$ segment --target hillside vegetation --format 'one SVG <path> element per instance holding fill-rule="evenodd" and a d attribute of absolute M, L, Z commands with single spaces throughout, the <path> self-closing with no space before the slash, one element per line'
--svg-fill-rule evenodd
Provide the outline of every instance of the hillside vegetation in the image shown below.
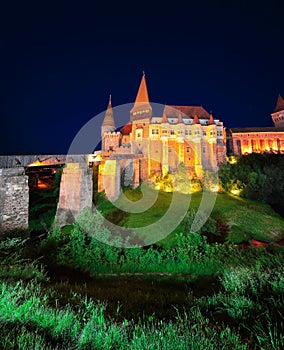
<path fill-rule="evenodd" d="M 215 204 L 210 217 L 201 230 L 203 234 L 210 234 L 211 239 L 214 235 L 217 240 L 239 243 L 254 239 L 269 242 L 279 241 L 284 238 L 284 219 L 278 214 L 267 204 L 255 200 L 251 200 L 223 193 L 217 195 Z M 101 195 L 96 207 L 102 212 L 107 219 L 121 226 L 134 227 L 144 227 L 151 224 L 165 214 L 169 207 L 172 197 L 172 193 L 160 192 L 157 200 L 151 208 L 142 213 L 137 214 L 133 213 L 126 213 L 118 209 Z M 200 204 L 202 196 L 202 191 L 191 195 L 188 214 L 180 225 L 179 225 L 168 239 L 171 240 L 175 233 L 183 231 L 188 231 Z M 131 200 L 136 201 L 141 198 L 141 193 L 139 189 L 133 190 L 127 189 L 124 194 Z"/>

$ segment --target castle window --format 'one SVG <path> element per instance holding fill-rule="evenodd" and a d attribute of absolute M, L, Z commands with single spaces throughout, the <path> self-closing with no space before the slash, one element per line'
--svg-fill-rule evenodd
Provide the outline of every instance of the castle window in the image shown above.
<path fill-rule="evenodd" d="M 155 135 L 159 134 L 159 129 L 152 129 L 152 134 L 154 135 L 157 134 Z"/>
<path fill-rule="evenodd" d="M 206 151 L 206 148 L 204 146 L 203 148 L 203 153 L 207 152 Z"/>
<path fill-rule="evenodd" d="M 185 135 L 188 135 L 188 130 L 185 130 Z"/>
<path fill-rule="evenodd" d="M 190 147 L 186 147 L 186 152 L 189 153 L 190 151 Z"/>
<path fill-rule="evenodd" d="M 206 136 L 206 131 L 203 131 L 203 136 Z"/>
<path fill-rule="evenodd" d="M 171 135 L 174 135 L 175 133 L 173 129 L 171 129 L 170 132 Z"/>

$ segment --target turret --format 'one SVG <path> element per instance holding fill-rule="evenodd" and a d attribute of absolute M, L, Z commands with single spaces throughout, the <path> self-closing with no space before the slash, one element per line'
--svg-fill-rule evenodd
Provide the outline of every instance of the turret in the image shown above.
<path fill-rule="evenodd" d="M 284 126 L 284 101 L 280 94 L 279 94 L 276 106 L 273 112 L 271 113 L 272 119 L 275 125 L 275 127 L 279 127 L 283 128 Z"/>
<path fill-rule="evenodd" d="M 106 150 L 105 139 L 108 134 L 115 132 L 115 124 L 112 107 L 111 99 L 111 95 L 110 94 L 109 101 L 104 119 L 101 129 L 102 145 L 102 150 Z"/>

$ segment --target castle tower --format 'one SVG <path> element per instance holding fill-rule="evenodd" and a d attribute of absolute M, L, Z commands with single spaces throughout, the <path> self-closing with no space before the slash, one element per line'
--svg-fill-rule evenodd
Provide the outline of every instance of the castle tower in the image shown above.
<path fill-rule="evenodd" d="M 130 112 L 130 120 L 133 121 L 152 117 L 152 108 L 149 101 L 148 93 L 145 76 L 145 75 L 144 71 L 143 74 L 138 91 L 134 105 Z"/>
<path fill-rule="evenodd" d="M 111 99 L 111 95 L 110 95 L 106 113 L 105 116 L 102 126 L 102 137 L 104 132 L 110 132 L 115 131 L 115 124 L 112 107 Z"/>
<path fill-rule="evenodd" d="M 283 128 L 284 126 L 284 101 L 280 94 L 279 94 L 276 106 L 273 112 L 271 113 L 272 119 L 275 125 L 275 127 L 279 127 Z"/>
<path fill-rule="evenodd" d="M 118 147 L 117 136 L 118 133 L 115 132 L 115 124 L 112 107 L 111 99 L 111 95 L 110 95 L 106 113 L 105 116 L 101 129 L 102 146 L 102 150 L 105 151 L 110 149 L 114 149 Z"/>

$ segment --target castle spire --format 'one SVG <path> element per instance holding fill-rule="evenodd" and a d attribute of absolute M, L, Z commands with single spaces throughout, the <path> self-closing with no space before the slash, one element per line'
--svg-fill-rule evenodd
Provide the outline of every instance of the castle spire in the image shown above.
<path fill-rule="evenodd" d="M 143 73 L 139 88 L 137 94 L 134 105 L 130 112 L 132 121 L 135 120 L 139 119 L 148 118 L 152 116 L 152 108 L 149 101 L 148 91 L 146 81 L 145 74 L 144 70 Z"/>
<path fill-rule="evenodd" d="M 109 100 L 105 116 L 102 126 L 106 127 L 110 130 L 107 131 L 114 131 L 115 129 L 115 123 L 113 114 L 111 98 L 111 94 L 110 93 Z"/>
<path fill-rule="evenodd" d="M 209 122 L 208 120 L 208 125 L 213 125 L 214 123 L 214 119 L 211 112 L 210 111 Z"/>
<path fill-rule="evenodd" d="M 198 117 L 196 113 L 194 116 L 194 118 L 192 124 L 200 124 L 199 118 Z"/>
<path fill-rule="evenodd" d="M 143 71 L 142 79 L 141 80 L 137 95 L 136 97 L 135 104 L 138 103 L 149 103 L 149 100 L 147 87 L 146 83 L 145 72 Z"/>
<path fill-rule="evenodd" d="M 284 110 L 284 101 L 280 94 L 279 93 L 276 106 L 273 112 L 273 113 Z"/>
<path fill-rule="evenodd" d="M 165 106 L 163 111 L 161 123 L 168 123 L 168 120 L 166 111 L 166 107 Z"/>

